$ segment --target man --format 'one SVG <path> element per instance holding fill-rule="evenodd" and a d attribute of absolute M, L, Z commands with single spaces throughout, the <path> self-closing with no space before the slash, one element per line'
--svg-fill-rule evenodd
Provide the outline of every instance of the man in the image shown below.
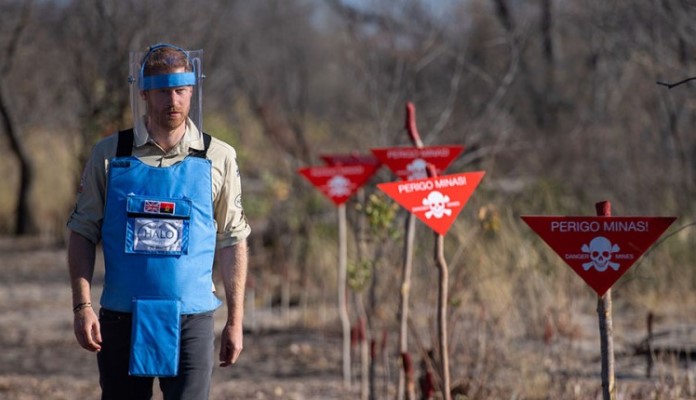
<path fill-rule="evenodd" d="M 73 297 L 75 335 L 81 347 L 97 353 L 103 399 L 151 399 L 154 377 L 158 378 L 165 399 L 208 399 L 214 356 L 213 311 L 221 304 L 215 295 L 212 276 L 213 262 L 221 272 L 227 308 L 227 322 L 221 333 L 220 366 L 226 367 L 236 362 L 243 345 L 242 325 L 247 264 L 247 237 L 251 232 L 242 209 L 240 180 L 234 148 L 205 134 L 201 128 L 201 76 L 200 52 L 186 51 L 172 45 L 155 45 L 145 54 L 131 53 L 131 94 L 135 128 L 105 138 L 95 145 L 84 170 L 75 208 L 68 222 L 70 233 L 68 260 Z M 91 285 L 94 269 L 96 244 L 103 244 L 105 274 L 99 318 L 91 305 Z"/>

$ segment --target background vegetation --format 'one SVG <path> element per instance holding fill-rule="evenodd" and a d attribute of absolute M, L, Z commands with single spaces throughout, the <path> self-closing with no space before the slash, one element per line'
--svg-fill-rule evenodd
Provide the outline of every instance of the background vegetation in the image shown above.
<path fill-rule="evenodd" d="M 630 316 L 631 326 L 641 326 L 646 314 L 695 316 L 694 230 L 687 227 L 694 219 L 696 184 L 696 93 L 692 82 L 669 90 L 655 81 L 676 81 L 696 74 L 696 4 L 687 0 L 609 2 L 602 0 L 432 0 L 264 0 L 260 1 L 194 0 L 5 0 L 0 3 L 0 121 L 6 121 L 0 129 L 0 232 L 9 236 L 21 230 L 61 242 L 84 160 L 96 139 L 131 125 L 127 76 L 128 53 L 161 41 L 204 51 L 204 129 L 237 147 L 245 191 L 244 205 L 253 227 L 251 278 L 261 305 L 296 302 L 307 308 L 333 304 L 335 295 L 336 235 L 335 207 L 295 173 L 298 167 L 320 164 L 320 153 L 368 152 L 370 148 L 411 144 L 403 127 L 407 100 L 416 104 L 419 130 L 426 145 L 463 143 L 466 152 L 449 167 L 452 172 L 486 170 L 486 177 L 448 234 L 445 251 L 451 268 L 454 353 L 453 380 L 465 386 L 470 396 L 519 393 L 529 396 L 554 389 L 568 399 L 577 389 L 574 381 L 550 378 L 548 364 L 541 371 L 520 369 L 513 379 L 505 379 L 505 366 L 515 369 L 518 339 L 543 340 L 551 329 L 554 340 L 578 340 L 583 325 L 579 315 L 593 314 L 595 300 L 590 289 L 518 219 L 521 214 L 593 215 L 595 201 L 611 200 L 614 215 L 678 215 L 669 237 L 615 284 L 615 312 Z M 385 229 L 402 230 L 404 211 L 398 211 L 388 226 L 371 233 L 367 265 L 372 274 L 367 300 L 373 331 L 394 328 L 403 241 Z M 436 277 L 431 261 L 432 234 L 420 224 L 414 275 L 414 323 L 424 349 L 430 346 Z M 18 208 L 23 181 L 29 187 L 25 219 Z M 348 217 L 355 228 L 361 212 L 353 199 Z M 384 167 L 371 183 L 394 179 Z M 657 390 L 685 390 L 680 380 Z M 309 313 L 303 323 L 313 324 L 318 314 Z M 366 197 L 375 191 L 374 185 L 366 186 Z"/>

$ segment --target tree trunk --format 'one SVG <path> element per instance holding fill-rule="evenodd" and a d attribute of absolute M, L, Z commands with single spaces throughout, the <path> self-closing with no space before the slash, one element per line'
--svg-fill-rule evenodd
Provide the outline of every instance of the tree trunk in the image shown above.
<path fill-rule="evenodd" d="M 21 235 L 36 233 L 36 227 L 34 223 L 29 204 L 29 193 L 33 179 L 33 168 L 29 156 L 21 139 L 20 130 L 13 118 L 10 110 L 4 82 L 0 76 L 0 115 L 2 118 L 2 125 L 9 139 L 12 152 L 17 156 L 20 168 L 20 179 L 19 188 L 17 192 L 16 217 L 14 229 L 14 235 Z"/>
<path fill-rule="evenodd" d="M 29 204 L 29 194 L 33 178 L 33 170 L 30 158 L 22 141 L 20 129 L 13 117 L 4 78 L 10 71 L 21 36 L 29 21 L 33 5 L 33 1 L 26 1 L 20 17 L 4 52 L 0 74 L 0 117 L 2 117 L 2 125 L 9 139 L 11 150 L 17 157 L 20 168 L 20 183 L 17 194 L 16 217 L 14 231 L 15 236 L 35 233 L 36 229 Z"/>

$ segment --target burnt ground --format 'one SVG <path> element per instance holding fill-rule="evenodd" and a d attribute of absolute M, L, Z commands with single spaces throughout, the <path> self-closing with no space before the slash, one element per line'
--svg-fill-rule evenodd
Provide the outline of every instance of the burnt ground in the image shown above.
<path fill-rule="evenodd" d="M 71 303 L 65 249 L 61 246 L 41 246 L 34 240 L 0 239 L 0 399 L 14 400 L 45 399 L 99 399 L 98 379 L 95 356 L 79 347 L 73 337 Z M 341 366 L 341 334 L 336 322 L 317 328 L 301 327 L 278 323 L 279 316 L 272 312 L 257 311 L 255 318 L 255 330 L 247 332 L 241 358 L 232 368 L 215 368 L 211 399 L 360 399 L 357 383 L 350 389 L 344 389 Z M 542 399 L 566 398 L 587 399 L 599 398 L 596 354 L 588 354 L 586 346 L 579 344 L 563 347 L 553 355 L 533 342 L 517 343 L 514 351 L 506 352 L 505 363 L 511 363 L 510 368 L 496 368 L 495 376 L 506 384 L 516 381 L 529 380 L 516 385 L 532 387 L 525 393 L 517 393 L 517 398 Z M 642 358 L 618 359 L 617 364 L 617 377 L 622 399 L 654 398 L 679 399 L 696 398 L 696 360 L 685 364 L 676 357 L 667 362 L 656 365 L 654 379 L 643 378 L 644 363 Z M 499 382 L 473 379 L 468 383 L 482 385 L 475 391 L 469 386 L 470 393 L 478 393 L 475 398 L 499 398 L 495 394 L 506 393 L 505 398 L 510 398 L 510 390 Z M 395 398 L 393 388 L 381 384 L 378 398 Z M 221 329 L 224 322 L 220 310 L 216 315 L 216 329 Z M 95 298 L 98 294 L 100 275 L 95 276 Z M 696 316 L 679 315 L 677 319 L 694 321 Z M 589 318 L 588 330 L 596 330 L 596 322 Z M 549 373 L 549 364 L 563 364 Z M 492 342 L 490 353 L 498 351 Z M 685 349 L 694 343 L 688 338 Z M 562 361 L 573 357 L 577 362 Z M 480 368 L 483 377 L 486 365 Z M 395 376 L 395 367 L 389 374 Z M 623 351 L 619 344 L 617 352 Z"/>

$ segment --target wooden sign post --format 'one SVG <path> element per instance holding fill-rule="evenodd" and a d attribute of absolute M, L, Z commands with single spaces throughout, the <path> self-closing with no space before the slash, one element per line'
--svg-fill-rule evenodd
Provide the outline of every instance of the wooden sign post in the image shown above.
<path fill-rule="evenodd" d="M 427 178 L 429 169 L 436 171 L 430 173 L 435 176 L 446 169 L 449 165 L 463 150 L 463 146 L 459 145 L 439 146 L 424 146 L 416 125 L 415 106 L 410 101 L 406 105 L 405 128 L 414 147 L 403 147 L 377 148 L 371 149 L 372 153 L 383 163 L 399 178 L 405 181 Z M 406 222 L 406 233 L 405 238 L 399 313 L 400 319 L 399 344 L 403 368 L 399 372 L 398 395 L 399 399 L 403 398 L 404 391 L 408 400 L 415 400 L 415 383 L 413 370 L 406 370 L 413 367 L 413 363 L 408 352 L 408 321 L 409 315 L 410 283 L 413 255 L 413 245 L 415 237 L 415 222 L 414 215 L 409 212 Z"/>
<path fill-rule="evenodd" d="M 440 349 L 443 399 L 449 399 L 449 374 L 447 334 L 448 272 L 444 256 L 444 236 L 486 173 L 482 171 L 428 178 L 412 181 L 406 181 L 377 184 L 378 188 L 384 192 L 431 228 L 436 233 L 436 243 L 434 255 L 434 259 L 440 275 L 438 306 L 438 332 Z"/>
<path fill-rule="evenodd" d="M 350 323 L 347 310 L 346 294 L 347 266 L 347 236 L 345 202 L 378 170 L 378 165 L 372 164 L 364 165 L 334 166 L 323 166 L 302 168 L 297 171 L 303 176 L 327 197 L 336 204 L 338 211 L 338 265 L 338 308 L 342 326 L 343 336 L 343 374 L 345 387 L 350 387 L 351 383 L 350 363 Z"/>
<path fill-rule="evenodd" d="M 611 287 L 645 252 L 674 221 L 675 217 L 611 217 L 611 205 L 607 200 L 596 204 L 597 217 L 553 216 L 523 216 L 522 219 L 597 293 L 598 299 L 597 309 L 600 335 L 602 387 L 604 400 L 615 400 L 615 394 L 613 329 Z"/>
<path fill-rule="evenodd" d="M 459 145 L 441 146 L 424 146 L 416 125 L 415 108 L 414 103 L 408 102 L 406 106 L 405 128 L 414 147 L 372 148 L 372 153 L 398 177 L 403 180 L 414 180 L 428 177 L 428 170 L 434 169 L 434 175 L 445 170 L 449 165 L 463 150 L 463 146 Z M 399 372 L 398 393 L 397 398 L 402 399 L 405 391 L 407 400 L 415 400 L 415 385 L 414 374 L 412 370 L 413 363 L 408 352 L 408 326 L 411 277 L 413 254 L 413 247 L 415 236 L 415 220 L 413 215 L 409 213 L 406 220 L 406 229 L 400 298 L 399 316 L 400 320 L 399 342 L 402 367 Z"/>
<path fill-rule="evenodd" d="M 362 293 L 354 293 L 355 297 L 355 305 L 358 316 L 358 326 L 365 332 L 361 340 L 359 340 L 361 363 L 361 400 L 375 399 L 374 393 L 375 389 L 374 380 L 375 376 L 373 367 L 375 360 L 370 355 L 368 343 L 370 338 L 369 325 L 369 320 L 362 297 Z M 379 160 L 372 154 L 366 154 L 352 153 L 348 154 L 342 153 L 333 153 L 331 154 L 323 154 L 319 157 L 329 166 L 373 165 L 378 168 L 381 165 Z M 366 246 L 367 246 L 365 234 L 365 215 L 361 214 L 358 218 L 357 239 L 357 259 L 360 263 L 367 254 Z M 364 206 L 365 200 L 364 190 L 362 186 L 357 190 L 357 200 L 360 205 Z M 344 243 L 347 239 L 345 237 L 346 233 L 342 233 Z M 346 220 L 345 216 L 341 219 Z"/>

